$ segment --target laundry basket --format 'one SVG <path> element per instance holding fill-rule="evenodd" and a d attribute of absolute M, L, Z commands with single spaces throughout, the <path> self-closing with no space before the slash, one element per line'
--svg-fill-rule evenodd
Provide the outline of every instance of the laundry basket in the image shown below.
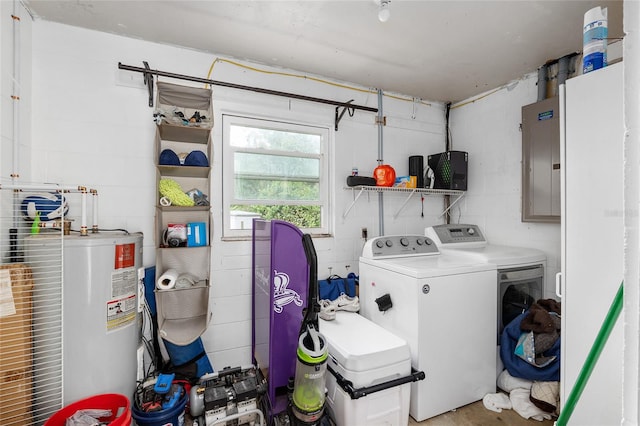
<path fill-rule="evenodd" d="M 129 426 L 131 423 L 131 416 L 130 401 L 126 396 L 119 394 L 101 394 L 82 399 L 63 408 L 57 412 L 44 423 L 44 426 L 65 426 L 66 420 L 74 415 L 78 410 L 87 409 L 110 409 L 113 413 L 109 416 L 98 419 L 103 422 L 109 422 L 108 426 Z"/>

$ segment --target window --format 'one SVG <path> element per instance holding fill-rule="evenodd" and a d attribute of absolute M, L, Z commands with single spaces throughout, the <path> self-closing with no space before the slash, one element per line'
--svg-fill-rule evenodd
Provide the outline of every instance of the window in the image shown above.
<path fill-rule="evenodd" d="M 253 218 L 276 219 L 288 221 L 308 233 L 328 233 L 328 175 L 327 157 L 329 129 L 320 127 L 229 115 L 223 115 L 223 166 L 224 236 L 250 236 Z"/>

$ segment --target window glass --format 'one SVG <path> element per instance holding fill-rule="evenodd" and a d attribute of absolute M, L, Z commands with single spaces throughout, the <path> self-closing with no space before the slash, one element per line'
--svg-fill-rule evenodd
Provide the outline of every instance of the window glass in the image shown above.
<path fill-rule="evenodd" d="M 292 123 L 227 115 L 223 115 L 224 164 L 223 169 L 224 181 L 225 219 L 225 235 L 232 236 L 250 235 L 253 218 L 278 219 L 290 222 L 307 232 L 316 233 L 327 233 L 328 193 L 326 154 L 329 129 Z"/>

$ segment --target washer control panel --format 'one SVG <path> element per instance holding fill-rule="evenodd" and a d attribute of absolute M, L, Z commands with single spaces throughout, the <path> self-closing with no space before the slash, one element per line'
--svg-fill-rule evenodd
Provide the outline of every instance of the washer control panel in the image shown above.
<path fill-rule="evenodd" d="M 425 234 L 435 240 L 439 246 L 455 246 L 456 244 L 467 243 L 485 244 L 488 243 L 477 225 L 465 224 L 444 224 L 430 227 L 425 229 Z"/>
<path fill-rule="evenodd" d="M 399 257 L 416 256 L 435 255 L 439 254 L 439 250 L 434 242 L 431 238 L 419 235 L 400 235 L 396 236 L 386 236 L 376 237 L 367 241 L 363 249 L 362 256 L 366 258 L 376 258 Z"/>

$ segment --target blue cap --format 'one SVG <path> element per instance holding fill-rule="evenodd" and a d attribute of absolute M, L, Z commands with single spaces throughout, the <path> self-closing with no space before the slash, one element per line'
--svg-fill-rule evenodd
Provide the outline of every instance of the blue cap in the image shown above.
<path fill-rule="evenodd" d="M 189 153 L 184 161 L 184 165 L 189 166 L 193 166 L 208 167 L 209 163 L 207 158 L 205 154 L 201 151 L 196 150 Z"/>
<path fill-rule="evenodd" d="M 180 161 L 178 156 L 173 150 L 169 149 L 165 149 L 160 153 L 159 160 L 159 164 L 162 165 L 180 166 Z"/>

